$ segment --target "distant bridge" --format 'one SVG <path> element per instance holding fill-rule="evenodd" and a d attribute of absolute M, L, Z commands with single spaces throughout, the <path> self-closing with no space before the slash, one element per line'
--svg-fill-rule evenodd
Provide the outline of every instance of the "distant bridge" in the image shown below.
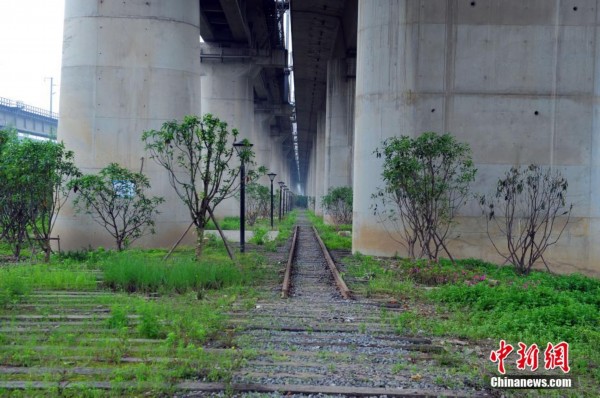
<path fill-rule="evenodd" d="M 25 136 L 50 139 L 55 139 L 58 125 L 58 114 L 48 111 L 44 109 L 27 105 L 20 101 L 14 101 L 6 98 L 0 97 L 0 129 L 7 127 L 15 128 L 18 132 Z"/>

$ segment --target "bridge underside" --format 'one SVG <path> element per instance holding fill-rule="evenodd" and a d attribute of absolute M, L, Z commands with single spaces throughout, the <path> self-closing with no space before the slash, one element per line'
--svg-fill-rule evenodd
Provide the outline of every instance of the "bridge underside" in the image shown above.
<path fill-rule="evenodd" d="M 575 204 L 574 218 L 565 235 L 546 258 L 560 271 L 598 272 L 600 250 L 592 239 L 600 233 L 599 171 L 597 161 L 598 76 L 600 76 L 597 2 L 502 1 L 424 0 L 293 0 L 290 5 L 295 103 L 290 105 L 283 16 L 288 2 L 265 0 L 182 0 L 177 2 L 132 0 L 125 3 L 67 0 L 59 137 L 78 153 L 83 170 L 92 171 L 113 160 L 133 169 L 139 168 L 144 153 L 139 137 L 140 132 L 189 113 L 213 112 L 254 142 L 259 161 L 295 190 L 316 198 L 315 212 L 324 215 L 319 199 L 334 186 L 354 186 L 353 250 L 376 255 L 406 254 L 388 227 L 372 216 L 372 195 L 381 184 L 381 161 L 372 154 L 385 138 L 400 135 L 414 136 L 424 131 L 450 132 L 471 145 L 479 173 L 472 191 L 487 194 L 503 171 L 513 165 L 535 163 L 559 169 L 569 178 L 569 200 Z M 485 224 L 475 203 L 468 203 L 461 212 L 450 248 L 456 256 L 499 260 L 487 238 Z M 147 161 L 145 171 L 171 207 L 159 219 L 159 235 L 142 243 L 149 245 L 168 245 L 190 221 L 171 190 L 161 169 Z M 76 215 L 67 214 L 61 222 L 62 234 L 73 236 L 75 248 L 85 242 L 101 240 L 101 234 Z M 233 201 L 223 206 L 223 214 L 235 214 L 238 205 Z M 297 122 L 297 137 L 292 134 L 292 121 Z"/>

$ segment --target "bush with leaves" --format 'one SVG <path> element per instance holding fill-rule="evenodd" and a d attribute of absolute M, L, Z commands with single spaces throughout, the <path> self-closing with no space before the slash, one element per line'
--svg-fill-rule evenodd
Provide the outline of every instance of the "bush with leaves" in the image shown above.
<path fill-rule="evenodd" d="M 167 170 L 169 182 L 188 209 L 197 232 L 196 258 L 201 257 L 204 244 L 204 233 L 206 225 L 211 217 L 219 229 L 213 214 L 214 209 L 225 199 L 234 195 L 239 185 L 240 168 L 232 165 L 235 152 L 232 144 L 239 134 L 236 129 L 229 130 L 227 124 L 210 114 L 205 114 L 202 118 L 195 116 L 185 116 L 182 122 L 172 121 L 164 123 L 160 130 L 152 130 L 144 132 L 142 137 L 152 158 Z M 252 163 L 253 153 L 249 146 L 242 151 L 240 156 L 247 165 Z"/>
<path fill-rule="evenodd" d="M 568 223 L 573 206 L 565 204 L 568 185 L 567 179 L 558 171 L 532 164 L 525 168 L 513 167 L 498 180 L 495 194 L 480 197 L 480 202 L 486 215 L 488 236 L 497 252 L 508 262 L 514 265 L 517 271 L 522 274 L 528 274 L 535 263 L 540 259 L 549 271 L 548 265 L 543 255 L 545 251 L 559 240 Z M 506 241 L 506 250 L 501 250 L 490 234 L 490 223 L 496 226 Z"/>
<path fill-rule="evenodd" d="M 270 189 L 257 183 L 253 182 L 246 185 L 245 189 L 246 199 L 245 206 L 246 204 L 246 221 L 250 226 L 254 225 L 259 217 L 264 218 L 270 216 Z"/>
<path fill-rule="evenodd" d="M 158 214 L 157 207 L 165 200 L 160 197 L 147 197 L 145 191 L 150 188 L 149 180 L 144 174 L 130 171 L 115 163 L 111 163 L 97 174 L 91 174 L 72 180 L 68 185 L 78 194 L 73 204 L 78 212 L 88 214 L 100 225 L 106 229 L 115 240 L 118 250 L 122 250 L 139 238 L 149 233 L 154 233 L 154 216 Z"/>
<path fill-rule="evenodd" d="M 353 200 L 353 194 L 352 187 L 345 187 L 340 187 L 330 188 L 328 194 L 322 197 L 321 202 L 326 214 L 330 216 L 334 225 L 338 226 L 344 224 L 352 224 Z"/>
<path fill-rule="evenodd" d="M 442 251 L 452 260 L 447 244 L 450 228 L 458 211 L 466 202 L 470 184 L 474 180 L 476 172 L 472 159 L 469 145 L 459 142 L 450 134 L 439 135 L 433 132 L 426 132 L 415 138 L 405 136 L 388 138 L 383 143 L 383 148 L 375 151 L 377 157 L 383 156 L 384 160 L 382 176 L 385 186 L 379 189 L 372 197 L 376 202 L 373 206 L 375 214 L 380 216 L 384 224 L 389 221 L 400 238 L 390 234 L 397 242 L 405 246 L 410 258 L 426 258 L 437 261 Z"/>
<path fill-rule="evenodd" d="M 4 132 L 0 133 L 0 224 L 0 233 L 13 248 L 13 253 L 18 260 L 25 241 L 30 241 L 29 232 L 33 233 L 33 238 L 45 253 L 45 260 L 49 261 L 51 250 L 50 239 L 58 215 L 69 195 L 68 182 L 81 174 L 74 164 L 72 151 L 67 151 L 62 143 L 24 139 L 17 139 L 16 132 Z"/>

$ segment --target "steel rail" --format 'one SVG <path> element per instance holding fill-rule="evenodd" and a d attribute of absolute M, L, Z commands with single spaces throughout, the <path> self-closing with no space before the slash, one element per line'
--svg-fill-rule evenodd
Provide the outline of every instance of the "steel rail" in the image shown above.
<path fill-rule="evenodd" d="M 314 226 L 312 226 L 313 230 L 318 241 L 325 258 L 334 278 L 336 284 L 341 294 L 344 299 L 351 299 L 351 292 L 348 288 L 341 276 L 335 264 L 323 242 L 320 237 L 318 232 Z"/>
<path fill-rule="evenodd" d="M 297 242 L 298 230 L 299 228 L 296 224 L 294 231 L 291 248 L 289 254 L 285 272 L 284 277 L 281 296 L 283 298 L 288 298 L 289 296 L 291 281 L 291 273 L 293 261 L 294 256 Z"/>

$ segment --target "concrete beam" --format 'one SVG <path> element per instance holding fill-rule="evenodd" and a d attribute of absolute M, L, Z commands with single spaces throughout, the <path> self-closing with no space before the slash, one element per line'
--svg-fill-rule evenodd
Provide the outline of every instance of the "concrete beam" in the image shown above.
<path fill-rule="evenodd" d="M 252 44 L 250 30 L 247 24 L 245 16 L 245 10 L 241 10 L 240 4 L 238 0 L 220 0 L 220 3 L 235 41 L 242 42 L 246 42 L 250 47 Z"/>

